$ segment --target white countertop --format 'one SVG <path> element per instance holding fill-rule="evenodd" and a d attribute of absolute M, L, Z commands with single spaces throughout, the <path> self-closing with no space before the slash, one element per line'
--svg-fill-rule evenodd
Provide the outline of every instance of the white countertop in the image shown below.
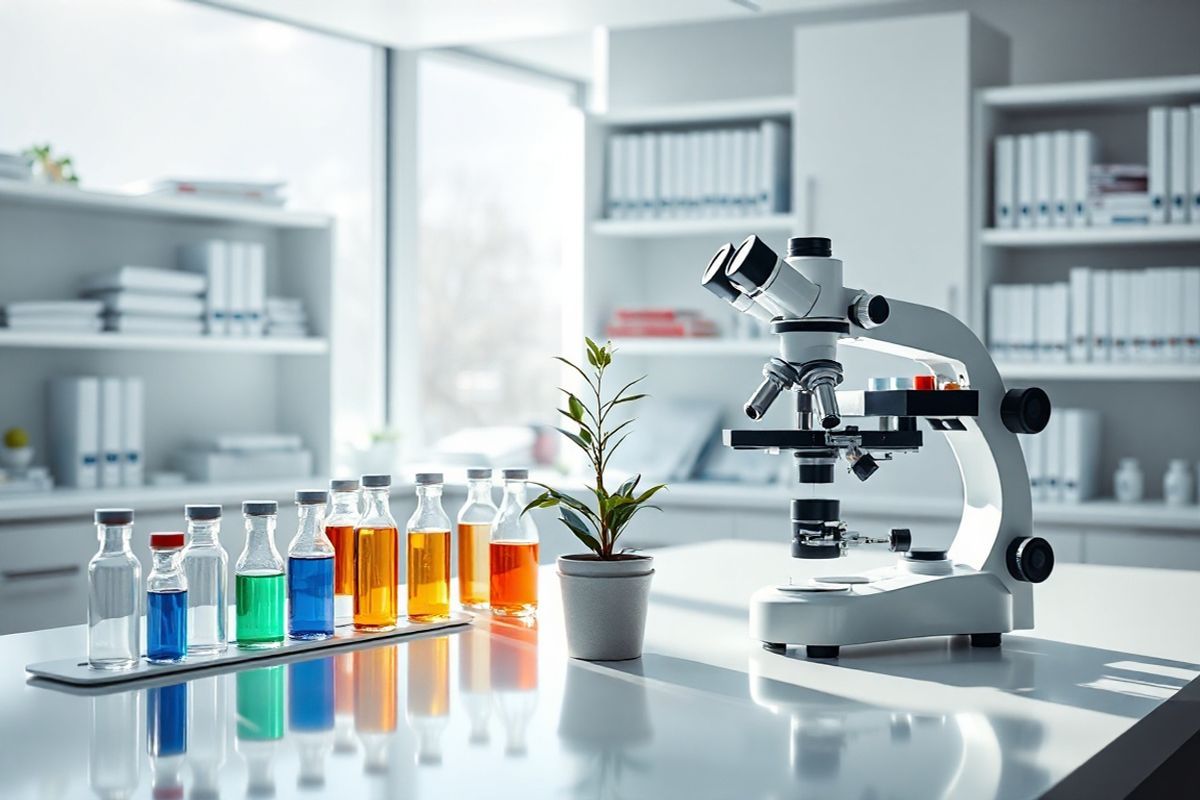
<path fill-rule="evenodd" d="M 829 565 L 791 560 L 786 545 L 725 541 L 658 551 L 644 658 L 603 666 L 566 659 L 556 578 L 551 567 L 542 568 L 542 606 L 536 627 L 524 628 L 483 619 L 464 632 L 337 655 L 330 660 L 206 678 L 188 683 L 187 755 L 150 758 L 153 714 L 173 690 L 150 689 L 88 697 L 27 684 L 24 663 L 83 654 L 84 630 L 78 627 L 0 637 L 0 777 L 5 798 L 90 797 L 106 780 L 142 799 L 178 778 L 189 797 L 197 796 L 197 768 L 212 757 L 221 798 L 247 796 L 251 762 L 267 759 L 275 796 L 748 798 L 771 797 L 1031 797 L 1048 790 L 1128 731 L 1200 674 L 1200 578 L 1192 572 L 1063 564 L 1036 592 L 1037 630 L 1007 635 L 1000 650 L 974 650 L 956 638 L 843 648 L 836 663 L 770 654 L 746 637 L 747 598 L 761 584 L 829 572 Z M 331 693 L 337 710 L 333 731 L 298 730 Z M 324 765 L 324 788 L 298 789 L 302 754 Z M 891 556 L 862 552 L 845 559 L 838 573 L 875 566 Z M 1172 750 L 1190 733 L 1158 730 L 1155 747 Z M 249 735 L 274 719 L 280 737 Z M 1130 776 L 1146 766 L 1126 757 L 1119 768 Z M 366 768 L 368 746 L 379 750 L 379 768 Z M 1163 717 L 1142 722 L 1122 743 Z"/>

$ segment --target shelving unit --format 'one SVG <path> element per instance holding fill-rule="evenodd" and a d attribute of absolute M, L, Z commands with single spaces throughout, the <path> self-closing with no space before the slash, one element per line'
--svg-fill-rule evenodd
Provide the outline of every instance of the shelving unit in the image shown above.
<path fill-rule="evenodd" d="M 0 348 L 36 348 L 189 353 L 231 353 L 290 355 L 321 355 L 329 352 L 328 341 L 320 337 L 298 338 L 232 338 L 197 336 L 155 336 L 109 332 L 93 333 L 59 333 L 55 332 L 11 330 L 0 328 Z"/>
<path fill-rule="evenodd" d="M 717 218 L 694 218 L 631 220 L 620 220 L 604 219 L 595 221 L 591 227 L 596 235 L 610 237 L 641 238 L 655 238 L 704 235 L 709 236 L 729 235 L 736 238 L 743 238 L 751 233 L 776 232 L 787 233 L 795 227 L 795 216 L 790 214 L 774 214 L 776 215 Z"/>
<path fill-rule="evenodd" d="M 1200 224 L 1181 225 L 1122 226 L 1027 230 L 986 228 L 981 233 L 981 244 L 990 248 L 1021 248 L 1111 246 L 1127 245 L 1131 246 L 1150 245 L 1189 244 L 1200 243 Z"/>
<path fill-rule="evenodd" d="M 1014 379 L 1036 379 L 1054 381 L 1104 381 L 1191 382 L 1200 381 L 1200 365 L 1193 364 L 1143 363 L 1043 363 L 1039 362 L 1017 363 L 1002 363 L 997 365 L 1003 377 Z"/>

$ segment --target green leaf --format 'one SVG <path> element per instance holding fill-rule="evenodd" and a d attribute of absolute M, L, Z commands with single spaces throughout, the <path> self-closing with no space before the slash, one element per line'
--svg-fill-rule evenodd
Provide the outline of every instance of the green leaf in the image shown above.
<path fill-rule="evenodd" d="M 622 483 L 615 494 L 626 496 L 631 496 L 632 491 L 636 488 L 641 478 L 641 474 L 635 474 Z"/>
<path fill-rule="evenodd" d="M 535 508 L 542 508 L 551 507 L 558 504 L 558 500 L 554 499 L 548 492 L 544 492 L 528 503 L 522 511 L 522 515 Z"/>
<path fill-rule="evenodd" d="M 582 440 L 590 445 L 592 443 L 593 439 L 592 435 L 589 429 L 581 423 L 580 431 L 579 435 Z"/>
<path fill-rule="evenodd" d="M 601 445 L 604 446 L 607 442 L 611 440 L 613 436 L 624 428 L 636 421 L 636 418 L 632 418 L 623 422 L 612 429 L 605 433 L 601 440 Z"/>
<path fill-rule="evenodd" d="M 560 508 L 561 520 L 572 532 L 578 538 L 587 546 L 596 553 L 600 553 L 601 549 L 600 544 L 590 531 L 586 523 L 568 508 Z"/>
<path fill-rule="evenodd" d="M 588 353 L 595 357 L 598 363 L 601 359 L 601 348 L 589 337 L 584 337 Z"/>
<path fill-rule="evenodd" d="M 631 381 L 625 385 L 614 394 L 611 399 L 604 404 L 606 409 L 615 404 L 624 392 L 643 380 L 645 380 L 647 376 L 644 375 Z"/>
<path fill-rule="evenodd" d="M 561 428 L 556 427 L 555 429 L 563 435 L 567 437 L 586 453 L 590 454 L 591 451 L 588 443 L 581 436 Z"/>
<path fill-rule="evenodd" d="M 659 491 L 666 488 L 666 484 L 661 484 L 653 487 L 644 492 L 636 498 L 636 502 L 639 504 L 646 502 L 651 497 Z"/>
<path fill-rule="evenodd" d="M 569 395 L 568 400 L 568 409 L 572 418 L 577 422 L 581 421 L 584 413 L 584 407 L 580 400 L 575 395 Z"/>
<path fill-rule="evenodd" d="M 553 358 L 559 361 L 572 369 L 580 375 L 585 381 L 589 387 L 595 390 L 595 387 L 590 377 L 580 367 L 569 360 L 561 356 L 554 356 Z"/>
<path fill-rule="evenodd" d="M 586 352 L 586 357 L 590 365 L 598 369 L 600 366 L 599 360 L 594 351 L 589 349 L 587 353 Z"/>
<path fill-rule="evenodd" d="M 649 396 L 648 394 L 643 393 L 641 394 L 637 394 L 625 397 L 612 401 L 613 405 L 631 402 L 639 400 Z"/>

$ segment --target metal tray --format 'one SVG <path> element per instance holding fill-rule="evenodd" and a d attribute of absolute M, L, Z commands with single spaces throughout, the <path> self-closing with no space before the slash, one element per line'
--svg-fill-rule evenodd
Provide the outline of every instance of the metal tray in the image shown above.
<path fill-rule="evenodd" d="M 298 655 L 343 649 L 357 649 L 366 645 L 469 625 L 473 618 L 469 612 L 455 611 L 445 620 L 434 622 L 413 622 L 401 619 L 394 630 L 382 632 L 359 632 L 350 625 L 336 627 L 334 637 L 323 640 L 294 640 L 286 637 L 281 647 L 257 650 L 238 649 L 233 641 L 224 653 L 205 657 L 191 657 L 177 664 L 151 664 L 143 659 L 131 669 L 110 671 L 91 669 L 84 658 L 64 659 L 28 664 L 25 669 L 39 683 L 46 681 L 78 687 L 114 687 L 134 683 L 168 683 L 163 678 L 177 676 L 185 680 L 198 676 L 194 673 L 223 671 L 231 667 L 258 662 L 295 660 Z"/>

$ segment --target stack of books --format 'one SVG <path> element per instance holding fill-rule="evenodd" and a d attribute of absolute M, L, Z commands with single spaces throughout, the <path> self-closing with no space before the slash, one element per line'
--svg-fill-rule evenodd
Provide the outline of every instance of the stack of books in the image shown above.
<path fill-rule="evenodd" d="M 718 335 L 717 323 L 693 310 L 662 308 L 617 308 L 606 328 L 606 336 L 613 338 L 653 337 L 710 337 Z"/>
<path fill-rule="evenodd" d="M 281 182 L 197 180 L 167 178 L 154 181 L 134 183 L 125 188 L 132 193 L 149 196 L 180 196 L 225 201 L 244 202 L 279 207 L 285 205 L 286 199 L 281 193 L 287 183 Z"/>
<path fill-rule="evenodd" d="M 266 312 L 267 322 L 266 335 L 270 337 L 287 338 L 302 338 L 308 336 L 307 317 L 302 301 L 298 298 L 268 297 L 266 301 Z"/>
<path fill-rule="evenodd" d="M 97 301 L 103 308 L 105 329 L 113 332 L 158 335 L 197 336 L 203 333 L 204 294 L 207 282 L 204 276 L 182 271 L 138 266 L 124 266 L 111 271 L 94 274 L 85 278 L 80 287 L 82 294 Z"/>
<path fill-rule="evenodd" d="M 95 300 L 68 300 L 64 301 L 30 301 L 9 303 L 0 308 L 0 325 L 15 330 L 78 333 L 99 332 L 102 328 L 101 312 L 104 304 Z"/>
<path fill-rule="evenodd" d="M 1151 200 L 1148 191 L 1148 171 L 1146 165 L 1134 164 L 1094 164 L 1091 168 L 1089 179 L 1089 212 L 1092 225 L 1149 224 L 1151 216 Z"/>
<path fill-rule="evenodd" d="M 29 161 L 23 154 L 0 151 L 0 179 L 20 180 L 27 181 L 31 179 L 32 175 Z"/>

